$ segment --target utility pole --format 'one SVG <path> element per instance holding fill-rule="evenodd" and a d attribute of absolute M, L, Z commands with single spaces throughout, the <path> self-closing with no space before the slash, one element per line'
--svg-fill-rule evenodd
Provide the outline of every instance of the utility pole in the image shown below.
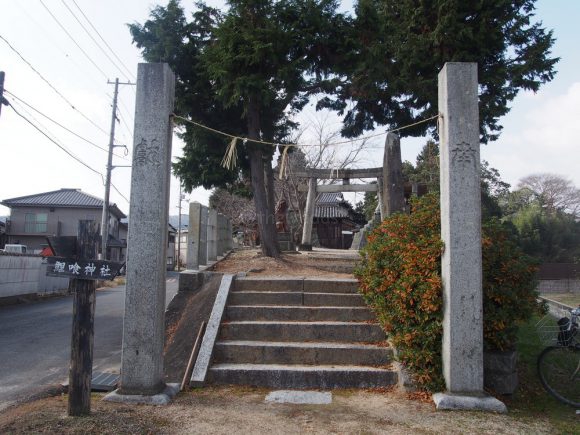
<path fill-rule="evenodd" d="M 5 73 L 4 71 L 0 71 L 0 115 L 1 113 L 2 105 L 8 105 L 8 102 L 4 99 L 3 95 L 4 89 L 4 85 Z"/>
<path fill-rule="evenodd" d="M 107 260 L 108 239 L 109 229 L 109 204 L 111 180 L 111 174 L 113 167 L 112 162 L 113 152 L 114 148 L 122 145 L 114 145 L 115 127 L 115 123 L 118 119 L 116 114 L 117 110 L 117 106 L 118 88 L 119 84 L 130 85 L 135 85 L 129 82 L 125 83 L 121 83 L 117 77 L 114 82 L 108 81 L 108 84 L 115 84 L 112 108 L 111 124 L 109 144 L 108 159 L 106 170 L 105 191 L 105 196 L 103 206 L 101 232 L 101 257 L 103 260 Z"/>
<path fill-rule="evenodd" d="M 119 79 L 116 77 L 114 84 L 115 84 L 112 108 L 111 126 L 110 133 L 108 159 L 106 170 L 105 195 L 103 207 L 101 231 L 101 245 L 102 259 L 107 260 L 108 241 L 109 229 L 109 207 L 110 187 L 111 181 L 112 161 L 114 146 L 115 122 L 117 119 L 116 113 L 117 109 L 117 103 Z"/>

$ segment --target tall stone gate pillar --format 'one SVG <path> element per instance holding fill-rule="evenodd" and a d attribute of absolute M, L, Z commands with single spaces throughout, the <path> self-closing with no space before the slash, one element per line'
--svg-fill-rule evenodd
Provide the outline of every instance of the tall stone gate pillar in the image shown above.
<path fill-rule="evenodd" d="M 480 158 L 477 63 L 445 63 L 438 77 L 439 83 L 440 185 L 441 209 L 441 236 L 445 245 L 442 261 L 442 277 L 444 310 L 442 351 L 443 361 L 443 372 L 448 393 L 437 393 L 434 397 L 438 409 L 478 409 L 505 412 L 505 404 L 492 397 L 485 396 L 483 389 L 483 322 L 482 289 L 481 218 L 480 180 Z"/>
<path fill-rule="evenodd" d="M 120 386 L 116 399 L 122 396 L 153 396 L 164 392 L 163 354 L 165 329 L 164 320 L 166 285 L 166 260 L 171 154 L 172 127 L 170 117 L 173 111 L 175 78 L 167 64 L 159 63 L 152 64 L 140 63 L 138 69 L 130 205 L 128 236 L 127 275 Z"/>

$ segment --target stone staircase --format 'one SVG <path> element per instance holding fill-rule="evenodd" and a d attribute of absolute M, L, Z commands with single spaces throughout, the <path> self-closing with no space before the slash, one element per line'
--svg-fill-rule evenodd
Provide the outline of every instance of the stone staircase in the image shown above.
<path fill-rule="evenodd" d="M 235 286 L 230 293 L 208 375 L 209 383 L 251 385 L 274 388 L 292 389 L 309 388 L 358 388 L 381 387 L 397 383 L 397 373 L 389 368 L 392 357 L 392 350 L 377 344 L 387 339 L 357 292 L 355 280 L 281 279 L 262 279 L 242 278 L 235 281 Z"/>
<path fill-rule="evenodd" d="M 353 241 L 349 249 L 351 250 L 358 251 L 367 245 L 367 237 L 372 231 L 375 228 L 381 223 L 380 212 L 378 205 L 376 209 L 372 219 L 368 221 L 366 225 L 354 234 Z"/>

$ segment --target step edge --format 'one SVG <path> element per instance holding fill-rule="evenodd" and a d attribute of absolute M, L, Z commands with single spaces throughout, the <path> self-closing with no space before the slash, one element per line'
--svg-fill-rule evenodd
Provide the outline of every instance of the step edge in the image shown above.
<path fill-rule="evenodd" d="M 375 350 L 383 350 L 392 352 L 392 348 L 374 344 L 364 344 L 360 342 L 330 342 L 326 341 L 306 342 L 302 342 L 298 341 L 294 342 L 272 341 L 246 340 L 220 340 L 215 343 L 216 346 L 238 346 L 275 347 L 287 347 L 298 348 L 302 347 L 307 348 L 327 348 L 346 349 Z"/>
<path fill-rule="evenodd" d="M 220 363 L 211 365 L 210 370 L 215 371 L 238 371 L 242 370 L 265 371 L 301 371 L 305 372 L 310 371 L 314 371 L 345 372 L 349 371 L 354 372 L 364 372 L 393 373 L 397 373 L 396 367 L 390 368 L 359 365 L 342 365 L 338 364 L 330 365 L 311 365 L 289 364 L 260 364 L 244 363 L 240 364 L 230 363 Z"/>

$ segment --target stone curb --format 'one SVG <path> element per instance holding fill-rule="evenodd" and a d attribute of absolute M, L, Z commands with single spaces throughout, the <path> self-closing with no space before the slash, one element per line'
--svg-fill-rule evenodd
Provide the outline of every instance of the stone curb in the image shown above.
<path fill-rule="evenodd" d="M 460 410 L 481 411 L 501 413 L 507 413 L 507 408 L 504 403 L 491 396 L 475 396 L 459 395 L 447 393 L 436 393 L 432 395 L 437 410 Z"/>
<path fill-rule="evenodd" d="M 194 368 L 191 376 L 190 385 L 195 386 L 201 386 L 205 383 L 215 344 L 224 312 L 229 293 L 233 283 L 233 274 L 224 274 L 222 279 L 206 329 Z"/>
<path fill-rule="evenodd" d="M 559 310 L 568 311 L 574 308 L 574 307 L 554 300 L 546 297 L 544 296 L 539 296 L 539 300 L 540 299 L 545 302 L 550 306 L 555 308 Z"/>
<path fill-rule="evenodd" d="M 307 391 L 285 390 L 280 390 L 269 393 L 265 398 L 265 403 L 280 403 L 303 404 L 323 405 L 332 403 L 332 393 L 330 392 Z"/>
<path fill-rule="evenodd" d="M 178 292 L 187 291 L 194 291 L 202 287 L 204 281 L 203 276 L 208 273 L 220 273 L 212 270 L 212 268 L 227 258 L 233 251 L 233 250 L 228 251 L 222 256 L 206 265 L 199 266 L 199 268 L 195 270 L 191 269 L 186 269 L 179 272 L 178 285 Z"/>
<path fill-rule="evenodd" d="M 180 389 L 180 383 L 168 383 L 163 392 L 155 395 L 133 395 L 121 394 L 116 390 L 106 395 L 102 400 L 105 401 L 119 403 L 137 404 L 158 405 L 168 405 L 175 396 L 176 396 Z"/>

